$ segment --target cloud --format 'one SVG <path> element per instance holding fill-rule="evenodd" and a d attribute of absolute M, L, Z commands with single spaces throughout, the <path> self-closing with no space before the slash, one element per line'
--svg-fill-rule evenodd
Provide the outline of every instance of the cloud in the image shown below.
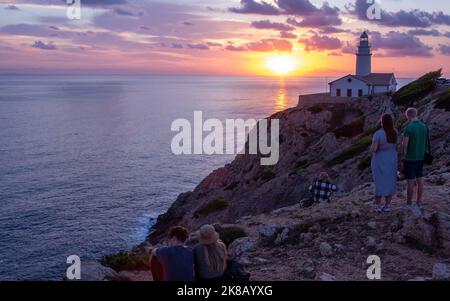
<path fill-rule="evenodd" d="M 288 52 L 292 51 L 293 47 L 292 43 L 290 41 L 283 39 L 265 39 L 257 42 L 247 43 L 246 46 L 249 51 L 264 52 L 279 51 Z"/>
<path fill-rule="evenodd" d="M 266 1 L 258 2 L 254 0 L 241 0 L 241 7 L 235 8 L 231 8 L 228 10 L 235 13 L 248 14 L 273 15 L 277 15 L 280 14 L 279 10 L 274 6 Z"/>
<path fill-rule="evenodd" d="M 21 9 L 17 6 L 15 5 L 9 5 L 7 6 L 3 9 L 8 10 L 13 10 L 17 11 Z"/>
<path fill-rule="evenodd" d="M 207 45 L 203 44 L 187 44 L 187 47 L 190 49 L 204 50 L 208 50 L 210 48 Z"/>
<path fill-rule="evenodd" d="M 251 23 L 252 26 L 258 29 L 271 29 L 281 31 L 291 31 L 295 29 L 295 28 L 289 25 L 283 23 L 273 22 L 272 22 L 268 20 L 262 20 L 260 21 L 255 21 Z"/>
<path fill-rule="evenodd" d="M 293 15 L 305 16 L 310 15 L 318 11 L 318 9 L 308 0 L 277 0 L 276 2 L 279 8 L 282 10 L 284 14 Z"/>
<path fill-rule="evenodd" d="M 123 8 L 119 7 L 117 8 L 115 8 L 114 11 L 115 13 L 122 16 L 139 17 L 144 15 L 144 13 L 140 11 L 138 11 L 138 12 Z"/>
<path fill-rule="evenodd" d="M 337 33 L 348 32 L 348 30 L 346 30 L 332 26 L 327 26 L 325 27 L 321 27 L 320 30 L 319 30 L 321 34 L 332 34 Z"/>
<path fill-rule="evenodd" d="M 45 50 L 56 50 L 57 48 L 54 44 L 50 42 L 51 43 L 45 44 L 44 42 L 40 41 L 35 41 L 35 43 L 30 47 Z"/>
<path fill-rule="evenodd" d="M 346 5 L 347 9 L 351 14 L 355 15 L 359 18 L 357 19 L 375 22 L 380 25 L 392 27 L 397 27 L 401 26 L 406 27 L 411 27 L 424 28 L 432 26 L 433 24 L 444 25 L 450 25 L 450 15 L 447 15 L 442 12 L 438 12 L 430 13 L 416 9 L 409 11 L 401 10 L 397 12 L 388 12 L 381 9 L 381 20 L 369 20 L 367 16 L 367 10 L 372 5 L 365 0 L 356 0 L 354 4 Z"/>
<path fill-rule="evenodd" d="M 207 42 L 206 45 L 213 47 L 224 46 L 220 43 L 214 42 Z"/>
<path fill-rule="evenodd" d="M 182 49 L 183 47 L 183 45 L 178 43 L 173 43 L 171 47 L 171 48 L 176 49 Z"/>
<path fill-rule="evenodd" d="M 440 44 L 439 47 L 439 51 L 443 54 L 447 56 L 450 56 L 450 45 L 446 45 Z"/>
<path fill-rule="evenodd" d="M 433 56 L 432 51 L 432 47 L 427 46 L 418 38 L 407 33 L 391 31 L 386 34 L 382 34 L 375 32 L 370 33 L 371 43 L 374 49 L 379 49 L 386 50 L 382 53 L 378 54 L 379 56 L 392 57 L 414 56 L 417 57 L 429 57 Z"/>
<path fill-rule="evenodd" d="M 320 36 L 316 34 L 308 38 L 305 38 L 299 39 L 299 43 L 300 43 L 304 44 L 305 50 L 309 52 L 309 51 L 314 50 L 320 51 L 329 50 L 333 50 L 338 49 L 342 47 L 342 42 L 337 38 L 325 36 Z"/>
<path fill-rule="evenodd" d="M 229 51 L 247 51 L 247 48 L 244 46 L 240 46 L 228 45 L 225 49 Z"/>
<path fill-rule="evenodd" d="M 186 21 L 182 23 L 184 24 L 182 25 L 190 26 L 194 26 L 194 23 L 193 23 Z"/>
<path fill-rule="evenodd" d="M 411 35 L 418 36 L 429 36 L 438 37 L 442 35 L 438 30 L 434 29 L 430 30 L 422 29 L 414 29 L 407 32 Z"/>
<path fill-rule="evenodd" d="M 280 33 L 280 37 L 284 39 L 296 39 L 297 37 L 296 35 L 290 32 L 282 31 Z"/>

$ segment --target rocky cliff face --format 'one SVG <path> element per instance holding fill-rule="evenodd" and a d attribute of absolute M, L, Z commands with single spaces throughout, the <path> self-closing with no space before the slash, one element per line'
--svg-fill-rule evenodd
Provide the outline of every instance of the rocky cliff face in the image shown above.
<path fill-rule="evenodd" d="M 181 194 L 166 213 L 160 216 L 149 238 L 149 243 L 158 243 L 169 227 L 175 224 L 181 224 L 193 230 L 206 223 L 234 223 L 242 217 L 259 215 L 284 207 L 293 205 L 308 196 L 307 187 L 319 171 L 328 171 L 340 190 L 337 196 L 345 195 L 360 184 L 371 181 L 369 149 L 373 132 L 378 129 L 380 114 L 385 111 L 390 111 L 396 115 L 398 128 L 403 125 L 404 119 L 401 113 L 405 108 L 393 106 L 388 96 L 379 96 L 372 99 L 363 99 L 349 104 L 320 104 L 307 108 L 295 107 L 273 115 L 270 119 L 280 119 L 280 159 L 277 165 L 270 167 L 260 165 L 260 158 L 256 155 L 238 155 L 233 162 L 211 173 L 193 191 Z M 440 94 L 438 90 L 416 103 L 423 118 L 430 126 L 432 143 L 436 161 L 428 171 L 441 172 L 450 166 L 450 111 L 436 107 L 436 100 Z"/>

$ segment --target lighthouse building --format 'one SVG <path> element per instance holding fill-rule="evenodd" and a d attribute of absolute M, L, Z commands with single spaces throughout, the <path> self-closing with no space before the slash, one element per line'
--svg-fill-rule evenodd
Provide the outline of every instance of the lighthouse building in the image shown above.
<path fill-rule="evenodd" d="M 397 88 L 397 82 L 394 73 L 372 73 L 372 65 L 371 61 L 372 57 L 368 34 L 365 32 L 360 36 L 360 41 L 356 55 L 356 71 L 354 75 L 349 74 L 329 83 L 330 89 L 330 95 L 334 97 L 360 97 L 380 93 L 395 92 Z"/>

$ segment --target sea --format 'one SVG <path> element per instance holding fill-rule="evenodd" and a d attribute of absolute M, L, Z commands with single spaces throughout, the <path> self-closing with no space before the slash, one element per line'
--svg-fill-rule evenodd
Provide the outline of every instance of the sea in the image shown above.
<path fill-rule="evenodd" d="M 332 78 L 320 77 L 284 78 L 272 77 L 153 76 L 147 75 L 0 75 L 0 280 L 61 280 L 68 265 L 66 261 L 69 255 L 78 255 L 82 260 L 96 260 L 107 254 L 128 250 L 145 239 L 159 214 L 164 213 L 180 193 L 191 190 L 212 171 L 234 160 L 232 155 L 174 155 L 171 149 L 171 142 L 175 134 L 171 129 L 173 121 L 181 118 L 193 121 L 195 111 L 203 111 L 203 118 L 232 119 L 261 119 L 274 113 L 297 105 L 299 94 L 326 92 Z M 412 80 L 404 78 L 399 80 L 401 86 Z"/>

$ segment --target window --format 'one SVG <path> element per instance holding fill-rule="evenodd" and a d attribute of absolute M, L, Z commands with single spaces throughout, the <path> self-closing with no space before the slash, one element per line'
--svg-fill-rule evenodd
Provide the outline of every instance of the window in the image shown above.
<path fill-rule="evenodd" d="M 351 83 L 352 81 L 352 79 L 350 78 L 348 78 L 348 82 Z"/>
<path fill-rule="evenodd" d="M 347 97 L 352 97 L 352 89 L 347 89 Z"/>
<path fill-rule="evenodd" d="M 341 95 L 341 89 L 337 89 L 336 92 L 336 96 L 340 97 Z"/>
<path fill-rule="evenodd" d="M 360 89 L 358 91 L 358 97 L 362 97 L 363 95 L 363 91 L 364 90 Z"/>

